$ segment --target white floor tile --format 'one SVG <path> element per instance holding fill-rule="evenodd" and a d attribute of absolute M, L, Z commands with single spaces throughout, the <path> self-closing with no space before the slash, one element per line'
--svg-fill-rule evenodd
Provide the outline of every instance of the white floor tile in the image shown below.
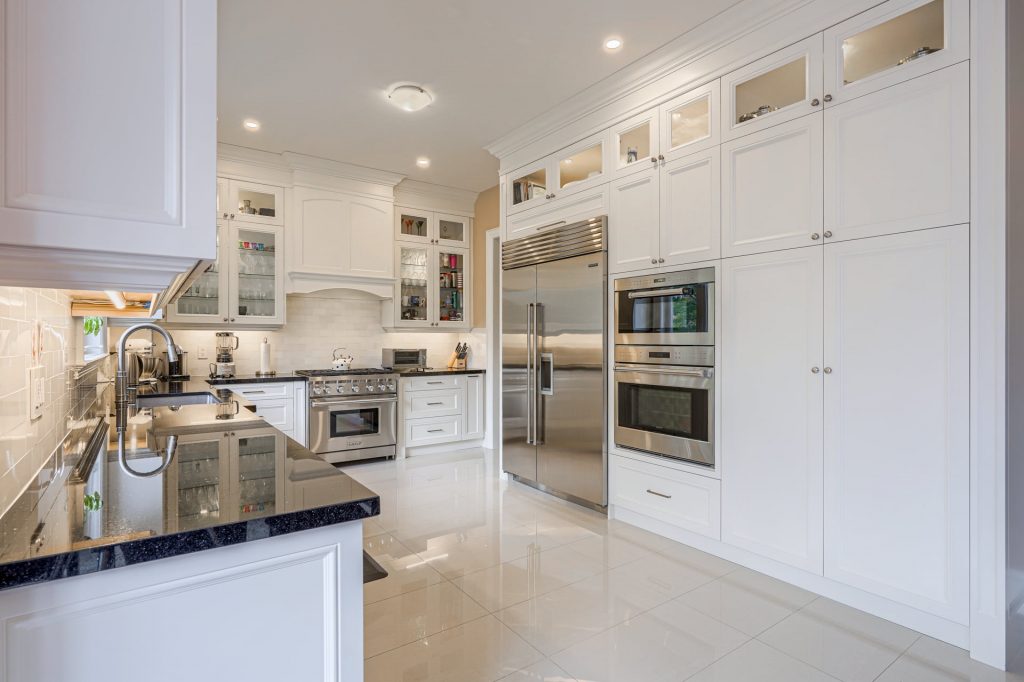
<path fill-rule="evenodd" d="M 629 540 L 613 536 L 594 536 L 569 544 L 574 550 L 591 558 L 609 568 L 614 568 L 641 559 L 651 557 L 652 552 Z"/>
<path fill-rule="evenodd" d="M 683 678 L 690 682 L 836 682 L 834 678 L 755 640 L 751 640 L 703 670 L 689 678 Z"/>
<path fill-rule="evenodd" d="M 755 636 L 777 623 L 815 599 L 813 594 L 756 572 L 741 568 L 689 592 L 680 598 L 687 605 L 719 620 L 751 636 Z"/>
<path fill-rule="evenodd" d="M 1023 682 L 1024 676 L 1004 672 L 970 659 L 967 651 L 939 641 L 923 635 L 898 659 L 877 678 L 877 682 Z"/>
<path fill-rule="evenodd" d="M 572 677 L 549 659 L 545 659 L 535 664 L 506 677 L 501 678 L 501 682 L 577 682 L 576 678 Z"/>
<path fill-rule="evenodd" d="M 364 649 L 366 657 L 371 657 L 416 641 L 442 631 L 453 628 L 486 615 L 486 610 L 449 582 L 443 582 L 426 588 L 366 605 L 364 609 Z"/>
<path fill-rule="evenodd" d="M 760 635 L 758 639 L 845 682 L 871 682 L 915 642 L 919 634 L 896 624 L 820 597 L 807 606 Z"/>

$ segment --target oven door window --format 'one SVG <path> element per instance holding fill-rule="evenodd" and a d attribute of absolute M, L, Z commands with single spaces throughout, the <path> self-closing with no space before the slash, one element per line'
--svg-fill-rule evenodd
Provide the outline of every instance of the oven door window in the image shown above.
<path fill-rule="evenodd" d="M 708 331 L 707 300 L 707 286 L 700 284 L 665 289 L 667 293 L 658 295 L 658 290 L 650 291 L 619 292 L 619 305 L 618 332 L 625 334 L 656 333 L 703 333 Z"/>
<path fill-rule="evenodd" d="M 618 425 L 622 427 L 698 441 L 709 441 L 709 391 L 704 389 L 686 388 L 619 382 L 618 386 Z"/>
<path fill-rule="evenodd" d="M 346 410 L 342 409 L 330 411 L 330 437 L 334 438 L 376 434 L 380 432 L 380 409 L 372 407 Z"/>

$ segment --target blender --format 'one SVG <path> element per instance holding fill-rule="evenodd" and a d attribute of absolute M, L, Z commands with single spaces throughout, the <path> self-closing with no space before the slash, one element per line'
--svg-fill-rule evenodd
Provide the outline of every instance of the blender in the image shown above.
<path fill-rule="evenodd" d="M 239 345 L 239 339 L 235 336 L 233 332 L 216 332 L 216 362 L 210 364 L 210 374 L 211 378 L 231 378 L 235 376 L 235 367 L 233 355 L 234 351 L 238 349 Z"/>

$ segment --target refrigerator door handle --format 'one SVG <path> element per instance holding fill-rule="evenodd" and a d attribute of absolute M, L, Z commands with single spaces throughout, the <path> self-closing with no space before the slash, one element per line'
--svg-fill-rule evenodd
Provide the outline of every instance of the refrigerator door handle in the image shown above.
<path fill-rule="evenodd" d="M 526 334 L 526 375 L 527 379 L 526 394 L 526 444 L 531 445 L 535 444 L 534 437 L 534 409 L 535 405 L 534 390 L 534 371 L 533 367 L 534 351 L 534 303 L 529 303 L 527 307 Z"/>
<path fill-rule="evenodd" d="M 544 430 L 543 419 L 543 395 L 551 393 L 545 393 L 542 383 L 542 366 L 544 355 L 551 355 L 540 353 L 540 320 L 542 304 L 537 302 L 533 308 L 533 358 L 534 390 L 532 398 L 533 410 L 533 444 L 540 445 L 544 444 L 543 437 Z"/>

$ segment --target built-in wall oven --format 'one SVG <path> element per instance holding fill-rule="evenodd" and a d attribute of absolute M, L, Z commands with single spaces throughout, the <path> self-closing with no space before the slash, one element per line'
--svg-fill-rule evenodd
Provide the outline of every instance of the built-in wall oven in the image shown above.
<path fill-rule="evenodd" d="M 615 343 L 631 345 L 685 345 L 714 346 L 715 268 L 701 268 L 687 271 L 626 278 L 615 280 Z"/>

